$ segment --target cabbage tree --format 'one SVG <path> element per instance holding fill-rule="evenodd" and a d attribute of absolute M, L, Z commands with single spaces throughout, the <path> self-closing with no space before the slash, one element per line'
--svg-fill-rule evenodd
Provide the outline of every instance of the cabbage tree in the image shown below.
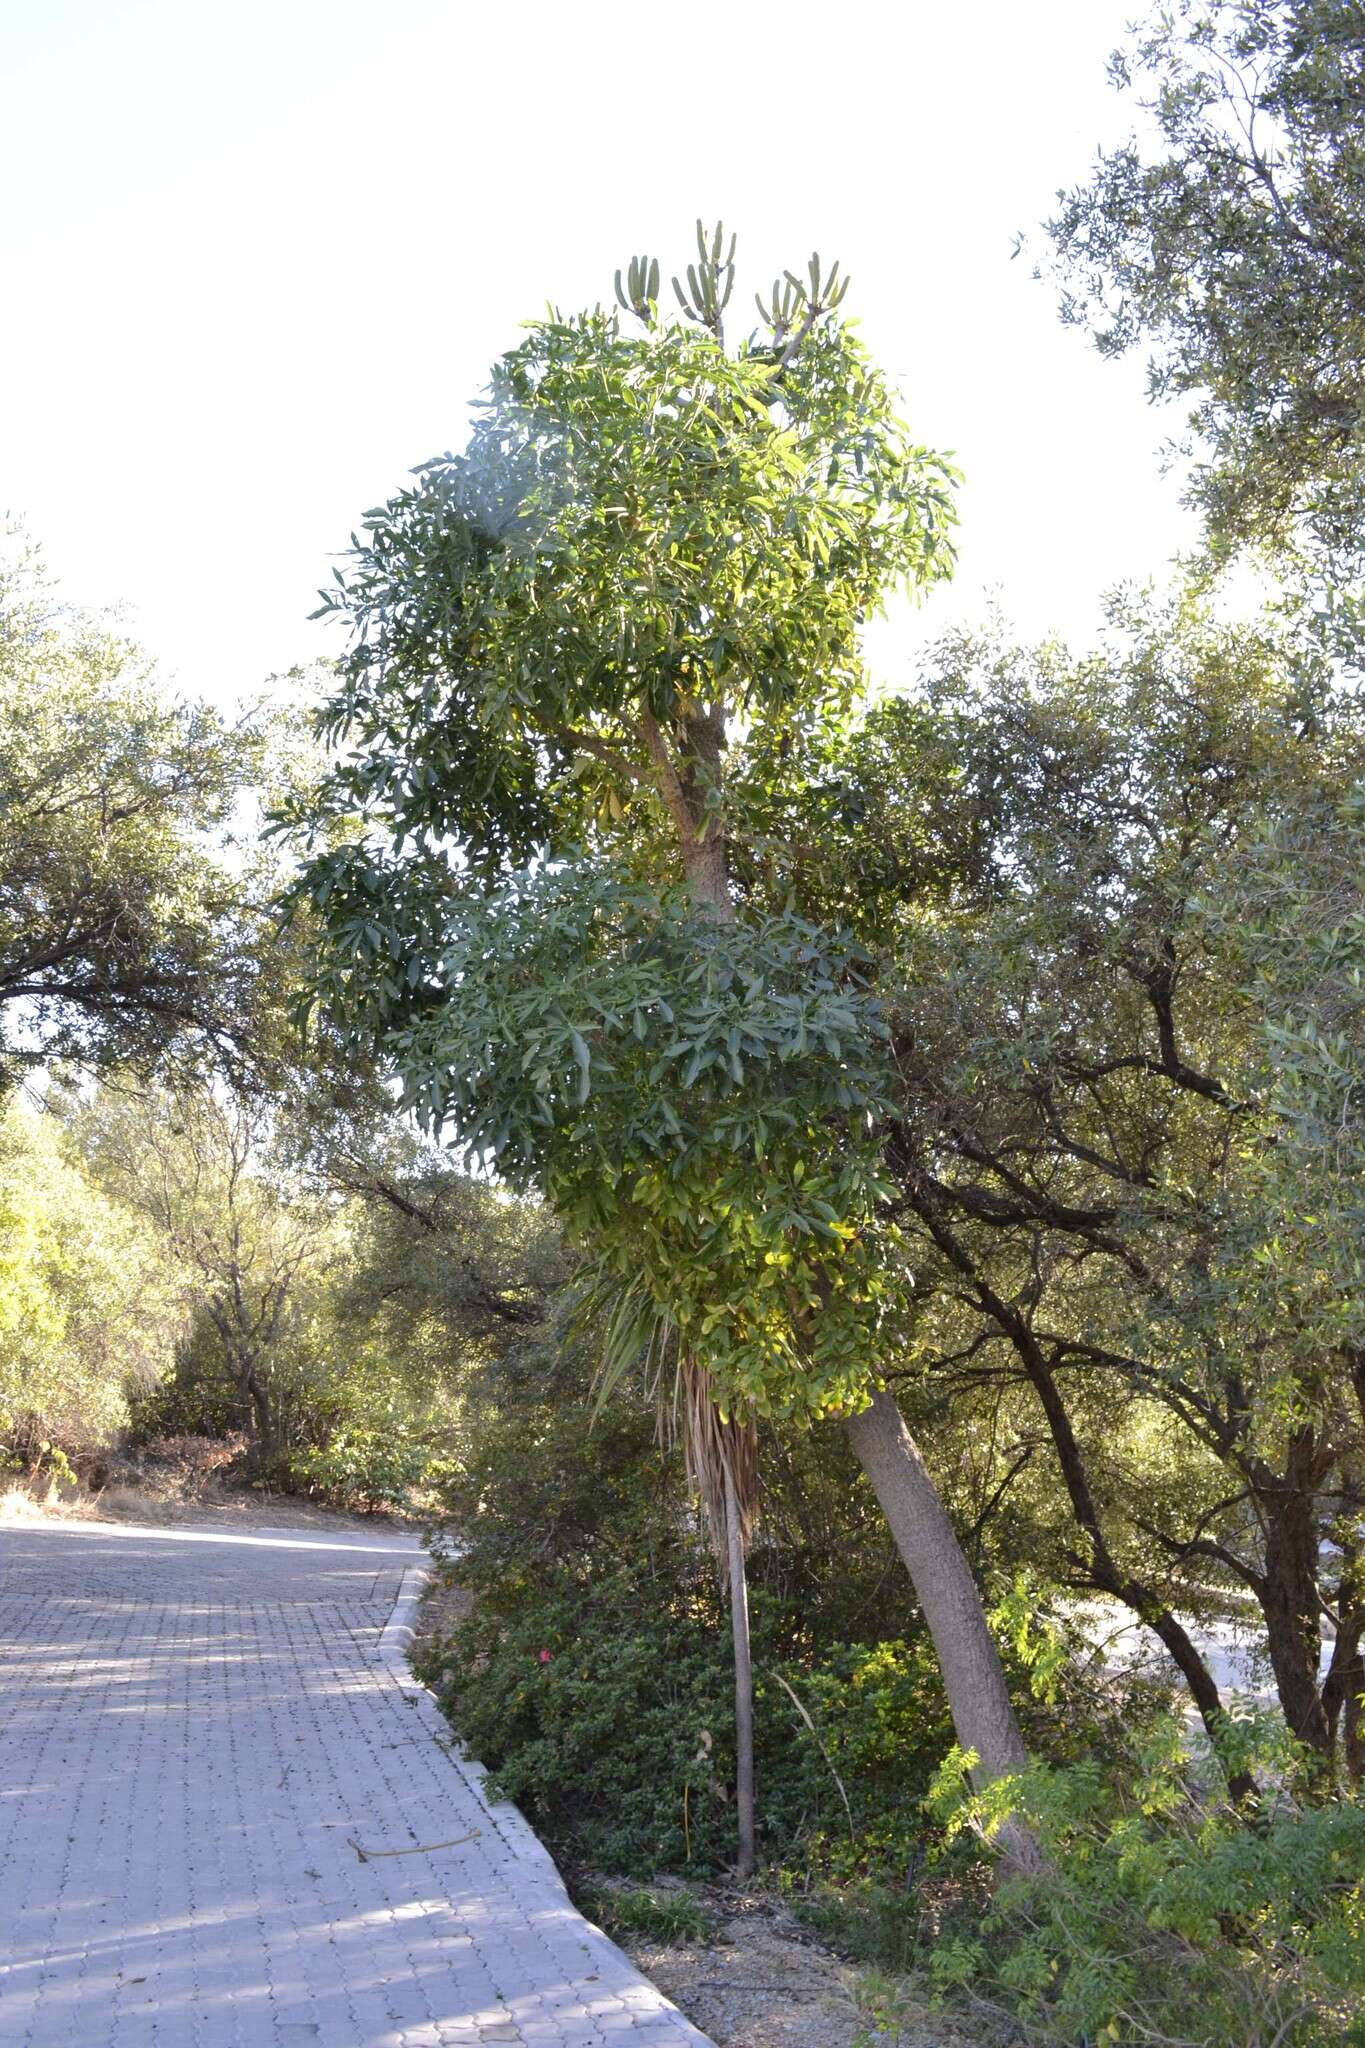
<path fill-rule="evenodd" d="M 466 448 L 422 463 L 409 487 L 371 514 L 324 606 L 349 621 L 352 639 L 324 725 L 336 751 L 300 886 L 323 923 L 319 1000 L 357 1047 L 383 1049 L 416 1112 L 548 1199 L 596 1271 L 615 1355 L 644 1355 L 676 1381 L 694 1465 L 730 1561 L 738 1670 L 746 1661 L 741 1554 L 754 1428 L 762 1418 L 844 1419 L 888 1513 L 936 1638 L 960 1736 L 988 1779 L 1018 1769 L 1023 1752 L 975 1588 L 942 1506 L 881 1378 L 909 1284 L 879 1169 L 887 1046 L 866 963 L 849 940 L 796 914 L 781 820 L 843 744 L 865 689 L 859 633 L 891 589 L 928 585 L 951 567 L 952 471 L 898 421 L 888 386 L 839 312 L 847 283 L 816 257 L 758 301 L 759 327 L 727 343 L 735 245 L 698 227 L 698 254 L 662 309 L 658 261 L 638 256 L 617 279 L 617 307 L 565 317 L 552 309 L 496 367 Z"/>

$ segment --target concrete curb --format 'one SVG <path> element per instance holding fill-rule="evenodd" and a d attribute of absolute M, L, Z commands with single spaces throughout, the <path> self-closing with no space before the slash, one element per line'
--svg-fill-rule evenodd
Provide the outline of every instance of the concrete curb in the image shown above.
<path fill-rule="evenodd" d="M 408 1568 L 404 1571 L 393 1609 L 380 1634 L 378 1652 L 382 1660 L 395 1670 L 395 1675 L 410 1685 L 417 1685 L 408 1665 L 407 1653 L 415 1637 L 415 1621 L 423 1589 L 432 1576 L 431 1566 L 425 1564 Z"/>
<path fill-rule="evenodd" d="M 536 1877 L 567 1897 L 558 1868 L 518 1807 L 511 1801 L 492 1802 L 486 1790 L 487 1773 L 484 1766 L 470 1755 L 454 1734 L 434 1694 L 412 1671 L 408 1653 L 414 1640 L 416 1616 L 423 1591 L 434 1574 L 429 1564 L 406 1569 L 390 1616 L 380 1635 L 377 1652 L 388 1672 L 414 1705 L 435 1741 L 445 1748 L 465 1777 L 473 1784 L 495 1832 Z"/>
<path fill-rule="evenodd" d="M 413 1674 L 407 1655 L 415 1638 L 415 1621 L 423 1590 L 433 1574 L 430 1564 L 405 1570 L 391 1614 L 380 1634 L 376 1653 L 388 1673 L 409 1699 L 435 1743 L 445 1748 L 453 1764 L 474 1787 L 492 1828 L 527 1869 L 528 1883 L 545 1889 L 552 1910 L 575 1917 L 595 1952 L 616 1969 L 623 1968 L 654 1992 L 659 2001 L 658 2018 L 673 2024 L 677 2040 L 691 2048 L 715 2048 L 715 2044 L 648 1980 L 612 1940 L 573 1905 L 556 1864 L 518 1807 L 512 1801 L 493 1801 L 488 1794 L 486 1768 L 469 1753 L 454 1734 L 433 1692 Z"/>

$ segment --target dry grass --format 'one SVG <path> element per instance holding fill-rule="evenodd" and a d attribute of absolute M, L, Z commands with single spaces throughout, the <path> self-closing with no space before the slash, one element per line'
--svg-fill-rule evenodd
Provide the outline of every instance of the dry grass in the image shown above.
<path fill-rule="evenodd" d="M 92 1522 L 138 1523 L 153 1526 L 336 1528 L 360 1531 L 381 1528 L 418 1534 L 422 1524 L 389 1514 L 359 1517 L 235 1477 L 229 1468 L 242 1449 L 241 1441 L 186 1438 L 166 1439 L 146 1447 L 137 1458 L 111 1457 L 92 1466 L 89 1476 L 74 1485 L 41 1477 L 34 1481 L 12 1481 L 0 1499 L 0 1523 L 22 1523 L 56 1518 Z"/>

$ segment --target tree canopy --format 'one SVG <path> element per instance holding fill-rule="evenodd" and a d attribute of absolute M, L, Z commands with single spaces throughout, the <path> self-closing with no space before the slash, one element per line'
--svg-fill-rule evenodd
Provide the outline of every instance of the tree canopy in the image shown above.
<path fill-rule="evenodd" d="M 1131 600 L 1115 605 L 1108 647 L 1077 660 L 1055 645 L 1027 651 L 990 635 L 947 642 L 928 661 L 925 698 L 875 713 L 863 746 L 864 773 L 895 788 L 900 839 L 868 796 L 878 858 L 905 862 L 906 887 L 887 876 L 879 989 L 892 1022 L 898 1108 L 883 1159 L 917 1279 L 917 1320 L 904 1371 L 1003 1430 L 994 1469 L 1014 1512 L 1031 1521 L 1018 1473 L 1044 1455 L 1065 1489 L 1067 1523 L 1049 1495 L 1020 1544 L 1060 1576 L 1125 1603 L 1159 1632 L 1213 1727 L 1224 1707 L 1179 1615 L 1197 1611 L 1213 1578 L 1262 1605 L 1271 1662 L 1291 1727 L 1324 1754 L 1340 1741 L 1359 1770 L 1360 1641 L 1365 1625 L 1358 1531 L 1365 1446 L 1361 1256 L 1362 901 L 1358 835 L 1365 748 L 1361 703 L 1314 644 L 1281 622 L 1231 626 L 1187 601 L 1159 609 Z M 956 872 L 928 881 L 918 845 L 926 828 L 957 855 Z M 1330 1673 L 1319 1682 L 1324 1605 L 1334 1634 Z"/>
<path fill-rule="evenodd" d="M 1308 538 L 1328 556 L 1360 563 L 1365 473 L 1365 12 L 1357 0 L 1180 0 L 1156 10 L 1110 62 L 1115 84 L 1137 93 L 1146 122 L 1129 142 L 1101 155 L 1091 178 L 1065 194 L 1050 227 L 1065 319 L 1088 325 L 1107 355 L 1146 347 L 1153 396 L 1192 399 L 1191 425 L 1200 448 L 1191 486 L 1216 549 Z"/>
<path fill-rule="evenodd" d="M 847 1403 L 867 1377 L 880 1301 L 875 1154 L 867 1136 L 879 1089 L 876 1020 L 849 948 L 792 915 L 768 825 L 845 730 L 862 681 L 859 628 L 892 587 L 940 576 L 950 564 L 951 470 L 908 438 L 883 380 L 835 310 L 843 286 L 813 258 L 806 281 L 777 286 L 759 332 L 727 350 L 722 310 L 735 270 L 719 237 L 701 237 L 681 320 L 663 319 L 642 259 L 623 298 L 639 332 L 603 310 L 542 320 L 498 366 L 466 451 L 422 465 L 416 485 L 374 514 L 326 606 L 349 617 L 354 638 L 324 727 L 342 751 L 314 821 L 359 814 L 355 836 L 315 853 L 302 884 L 324 925 L 320 994 L 332 1018 L 392 1060 L 416 1109 L 552 1197 L 579 1242 L 597 1252 L 642 1313 L 660 1313 L 706 1364 L 724 1401 L 818 1414 Z M 731 853 L 747 871 L 738 925 Z"/>
<path fill-rule="evenodd" d="M 156 683 L 136 649 L 100 625 L 56 607 L 33 552 L 16 543 L 0 567 L 0 1088 L 57 1061 L 99 1071 L 117 1064 L 146 1073 L 175 1050 L 232 1059 L 244 1053 L 263 957 L 272 887 L 242 846 L 231 856 L 227 844 L 238 806 L 261 766 L 262 722 L 247 715 L 233 722 L 192 701 L 176 701 Z"/>
<path fill-rule="evenodd" d="M 13 1101 L 0 1112 L 0 1460 L 25 1470 L 55 1461 L 60 1470 L 77 1451 L 101 1447 L 118 1429 L 126 1417 L 125 1396 L 129 1385 L 149 1385 L 164 1366 L 180 1324 L 179 1290 L 162 1248 L 141 1217 L 108 1197 L 56 1120 Z"/>

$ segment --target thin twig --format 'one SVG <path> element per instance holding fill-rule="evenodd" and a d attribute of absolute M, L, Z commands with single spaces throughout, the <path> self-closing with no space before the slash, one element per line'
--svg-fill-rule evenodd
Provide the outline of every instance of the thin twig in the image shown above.
<path fill-rule="evenodd" d="M 811 1717 L 791 1686 L 781 1673 L 774 1669 L 772 1674 L 790 1697 L 802 1720 L 808 1728 L 838 1787 L 847 1813 L 851 1842 L 856 1848 L 856 1831 L 850 1802 L 843 1782 L 827 1750 Z"/>
<path fill-rule="evenodd" d="M 426 1845 L 415 1845 L 406 1848 L 388 1849 L 365 1849 L 351 1837 L 346 1838 L 348 1845 L 354 1849 L 361 1864 L 380 1857 L 388 1857 L 419 1853 L 428 1853 L 458 1845 L 478 1839 L 481 1831 L 475 1830 L 461 1836 Z"/>

